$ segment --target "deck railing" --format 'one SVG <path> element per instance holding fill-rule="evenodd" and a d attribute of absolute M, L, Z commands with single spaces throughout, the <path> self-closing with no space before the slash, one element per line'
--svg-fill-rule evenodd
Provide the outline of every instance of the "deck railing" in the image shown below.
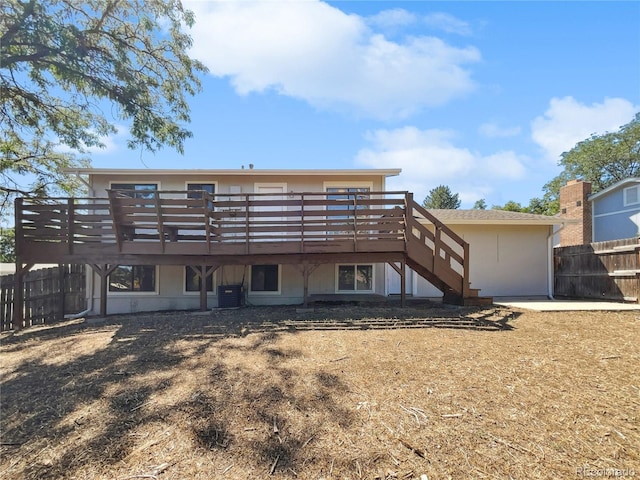
<path fill-rule="evenodd" d="M 425 270 L 427 279 L 440 288 L 449 288 L 463 295 L 468 287 L 468 244 L 413 200 L 412 194 L 405 192 L 304 192 L 228 194 L 210 194 L 204 191 L 151 191 L 109 190 L 107 198 L 46 199 L 37 201 L 24 199 L 16 200 L 16 225 L 17 257 L 25 264 L 42 261 L 45 257 L 54 262 L 70 260 L 74 255 L 80 255 L 89 263 L 101 263 L 100 255 L 110 251 L 114 255 L 140 255 L 145 254 L 168 255 L 238 255 L 261 254 L 379 252 L 400 252 L 411 257 L 416 267 Z M 443 284 L 437 285 L 436 279 L 441 279 Z"/>
<path fill-rule="evenodd" d="M 248 243 L 256 241 L 307 241 L 385 239 L 403 239 L 405 192 L 378 192 L 351 194 L 322 193 L 246 194 L 212 194 L 198 191 L 170 191 L 134 192 L 122 190 L 110 190 L 108 198 L 90 198 L 33 200 L 19 199 L 16 207 L 17 223 L 26 242 L 53 242 L 66 243 L 70 246 L 89 243 L 157 242 L 199 242 Z"/>

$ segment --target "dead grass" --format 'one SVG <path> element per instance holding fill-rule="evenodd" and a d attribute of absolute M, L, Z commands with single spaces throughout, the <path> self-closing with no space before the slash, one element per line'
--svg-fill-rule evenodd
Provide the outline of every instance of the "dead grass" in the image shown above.
<path fill-rule="evenodd" d="M 75 321 L 1 336 L 2 359 L 0 479 L 257 479 L 264 478 L 333 479 L 507 478 L 573 478 L 582 473 L 608 468 L 640 472 L 640 320 L 636 312 L 533 313 L 496 309 L 438 309 L 425 304 L 403 309 L 375 306 L 327 306 L 299 315 L 292 307 L 248 308 L 210 313 L 162 313 L 110 318 L 100 326 Z"/>

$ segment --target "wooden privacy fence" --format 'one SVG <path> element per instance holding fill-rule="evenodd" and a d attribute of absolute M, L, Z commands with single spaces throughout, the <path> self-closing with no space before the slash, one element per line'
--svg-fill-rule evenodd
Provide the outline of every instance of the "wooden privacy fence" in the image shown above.
<path fill-rule="evenodd" d="M 640 295 L 640 238 L 631 238 L 613 241 L 599 242 L 575 246 L 559 247 L 554 250 L 555 276 L 555 295 L 560 296 L 578 298 L 620 300 L 638 302 Z"/>
<path fill-rule="evenodd" d="M 81 312 L 86 309 L 85 265 L 61 265 L 57 267 L 29 271 L 24 277 L 24 324 L 20 328 L 41 324 L 63 319 L 65 314 Z M 13 318 L 15 291 L 15 274 L 0 276 L 0 331 L 14 329 Z"/>

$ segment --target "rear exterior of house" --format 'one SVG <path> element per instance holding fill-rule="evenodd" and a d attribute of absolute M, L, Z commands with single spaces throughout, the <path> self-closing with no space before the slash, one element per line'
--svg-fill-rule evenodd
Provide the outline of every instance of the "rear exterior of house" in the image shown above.
<path fill-rule="evenodd" d="M 108 190 L 120 189 L 178 191 L 204 191 L 217 196 L 248 194 L 272 194 L 274 199 L 286 199 L 294 192 L 328 192 L 330 198 L 351 198 L 371 192 L 386 191 L 386 177 L 400 174 L 400 170 L 368 170 L 336 171 L 318 170 L 296 171 L 284 170 L 280 171 L 248 169 L 199 171 L 193 170 L 159 171 L 139 170 L 134 171 L 93 169 L 80 172 L 90 185 L 89 196 L 106 197 Z M 190 266 L 176 265 L 120 265 L 110 275 L 108 294 L 109 313 L 124 313 L 153 310 L 195 309 L 199 307 L 200 282 L 197 274 Z M 274 262 L 249 265 L 222 265 L 206 277 L 207 307 L 212 308 L 225 303 L 226 299 L 221 300 L 218 294 L 234 296 L 235 292 L 220 286 L 241 286 L 243 301 L 249 305 L 298 304 L 303 303 L 304 289 L 299 265 Z M 385 294 L 385 264 L 368 261 L 357 263 L 346 262 L 318 264 L 308 280 L 308 291 L 313 295 Z M 94 286 L 100 282 L 95 273 L 91 280 L 92 304 L 98 305 L 100 293 Z"/>
<path fill-rule="evenodd" d="M 87 198 L 47 199 L 35 202 L 19 198 L 16 203 L 17 289 L 24 274 L 37 262 L 82 263 L 91 267 L 87 285 L 89 314 L 107 314 L 165 310 L 205 309 L 241 305 L 307 304 L 310 300 L 398 295 L 404 305 L 407 296 L 437 298 L 456 304 L 488 304 L 493 296 L 524 296 L 552 294 L 552 226 L 565 222 L 557 218 L 491 210 L 424 210 L 408 192 L 389 192 L 386 178 L 400 174 L 399 169 L 335 170 L 163 170 L 83 169 L 71 171 L 87 184 Z M 21 298 L 15 297 L 16 320 L 20 319 Z"/>
<path fill-rule="evenodd" d="M 637 237 L 640 232 L 640 178 L 627 178 L 589 197 L 591 204 L 593 218 L 592 222 L 593 242 L 609 241 Z"/>

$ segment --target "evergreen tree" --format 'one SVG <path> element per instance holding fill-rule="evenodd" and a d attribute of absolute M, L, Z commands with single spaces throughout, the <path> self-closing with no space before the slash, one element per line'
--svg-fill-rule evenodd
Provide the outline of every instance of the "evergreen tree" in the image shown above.
<path fill-rule="evenodd" d="M 458 209 L 461 204 L 458 194 L 452 194 L 452 193 L 448 186 L 441 185 L 429 191 L 428 195 L 424 200 L 422 206 L 428 209 Z"/>

